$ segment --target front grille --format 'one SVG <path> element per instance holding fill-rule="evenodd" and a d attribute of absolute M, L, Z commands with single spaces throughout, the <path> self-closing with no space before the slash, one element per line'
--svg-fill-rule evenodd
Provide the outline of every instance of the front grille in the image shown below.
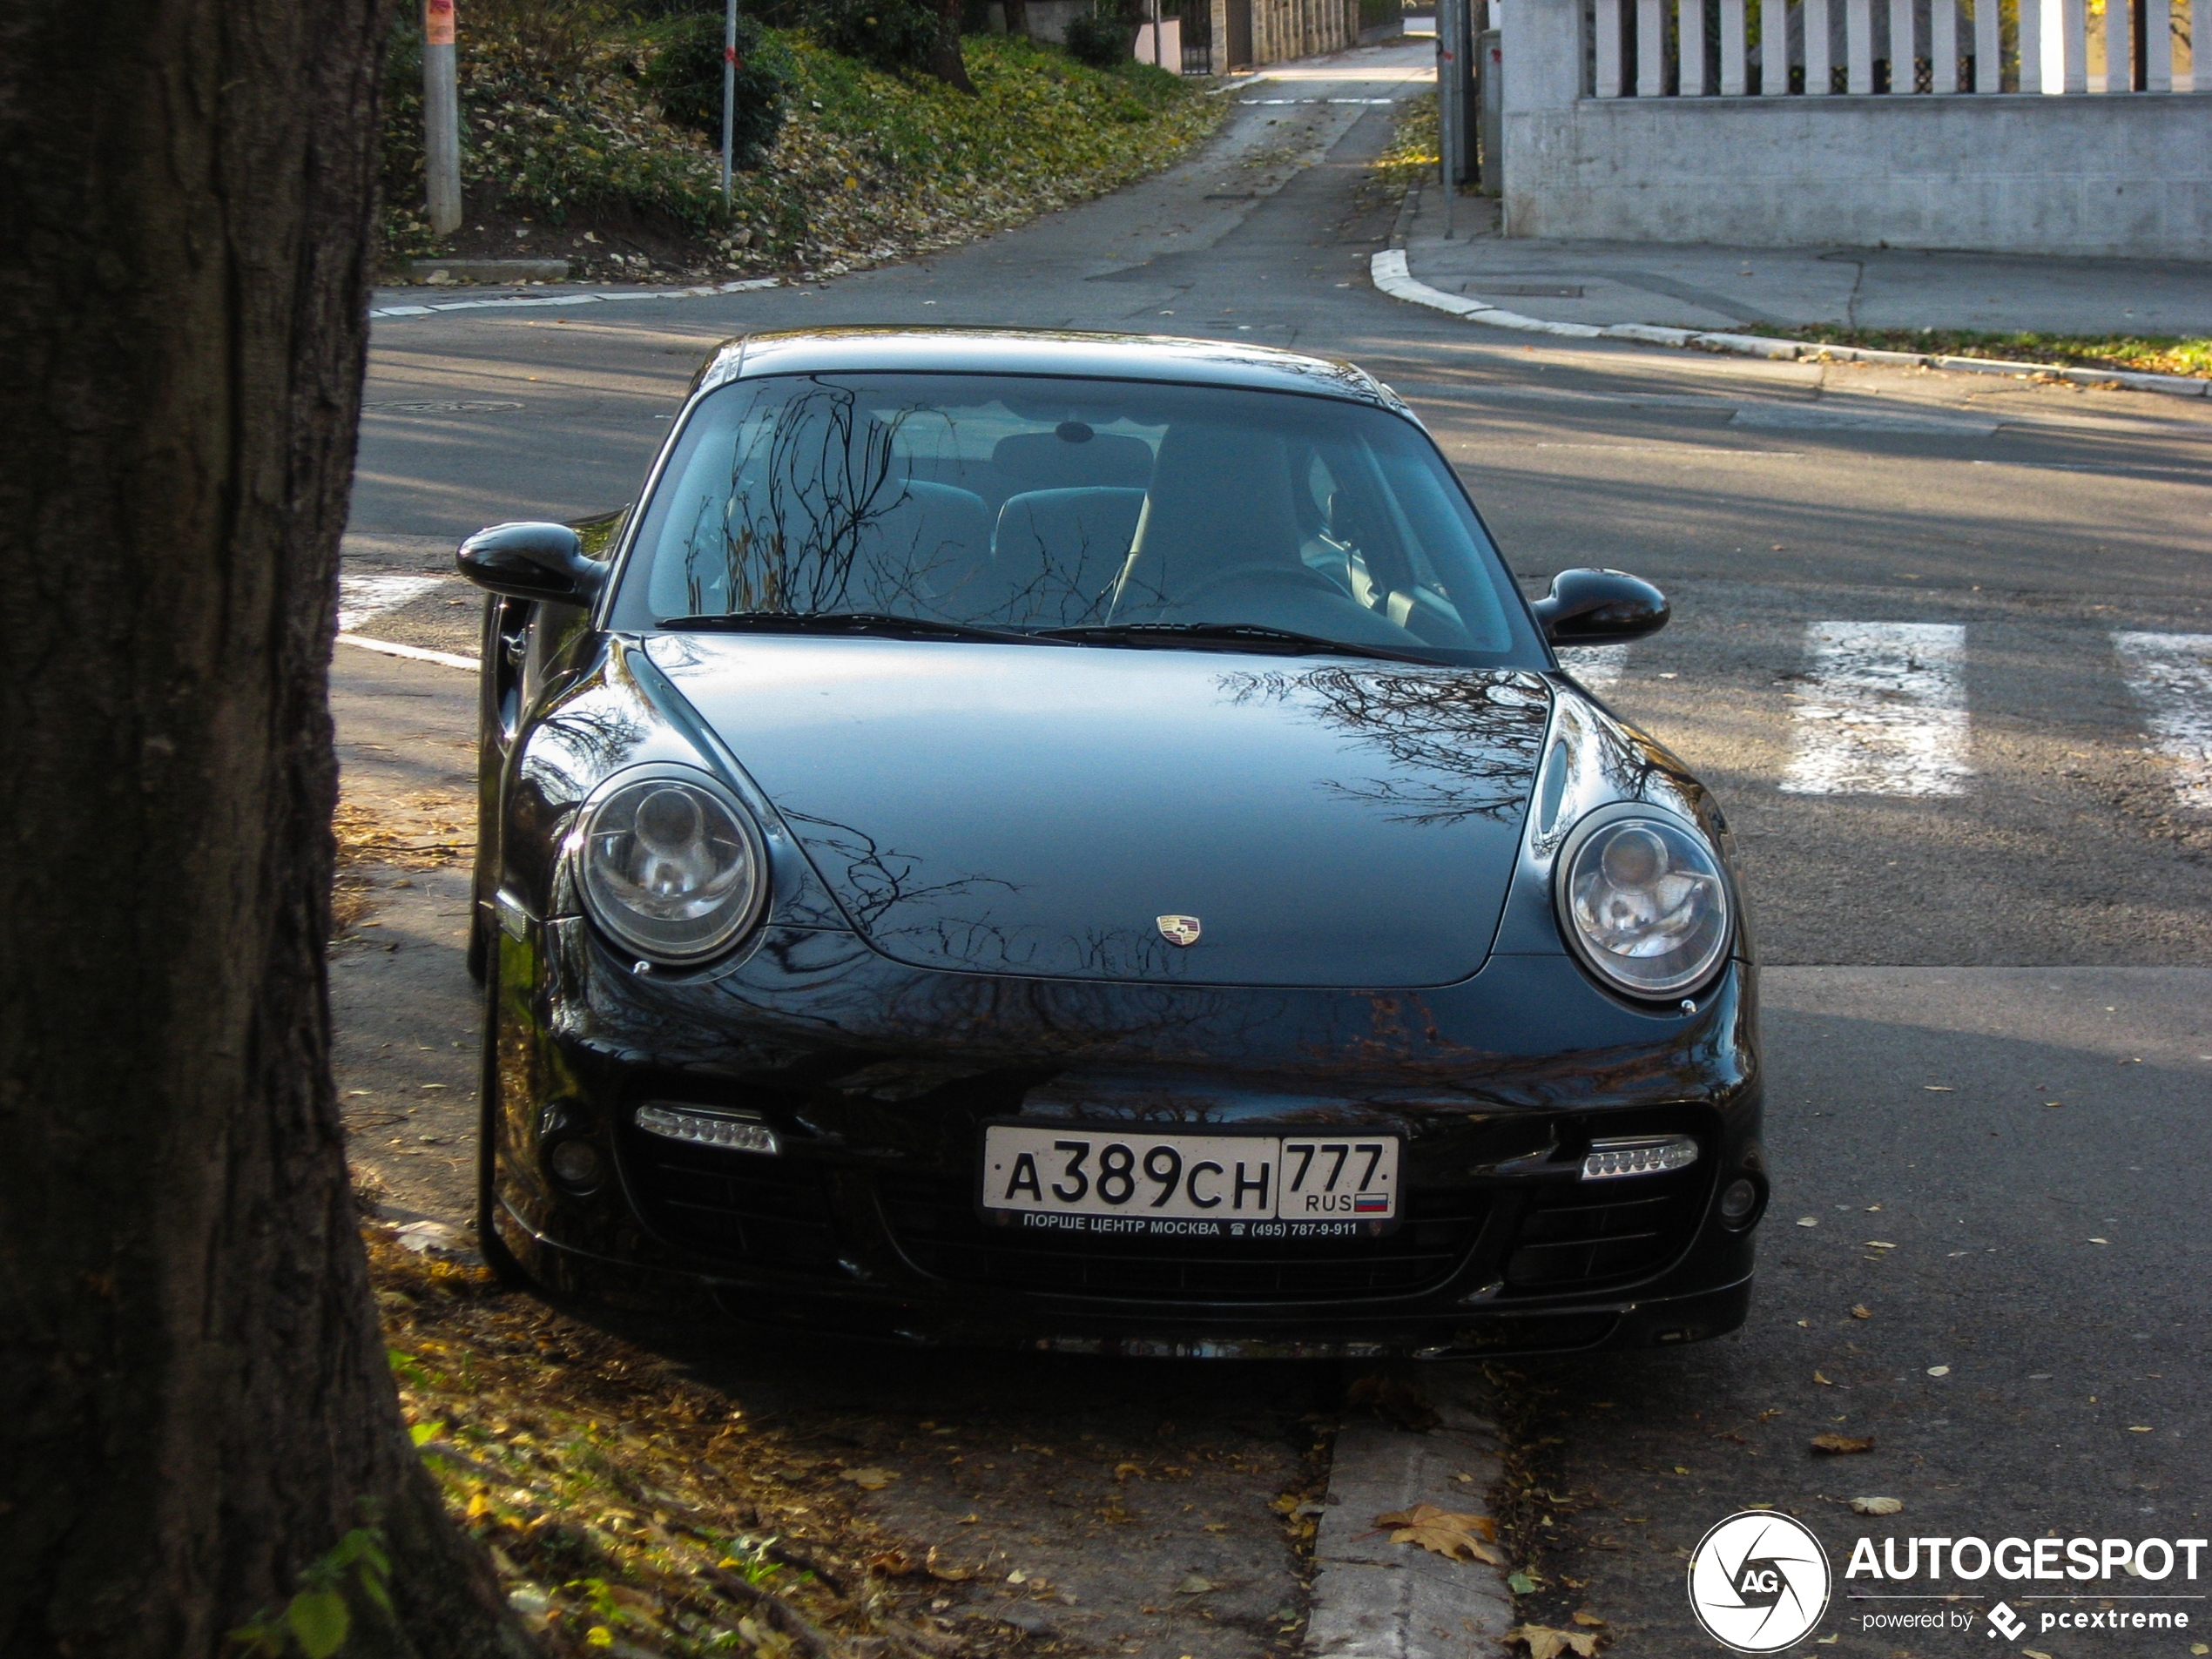
<path fill-rule="evenodd" d="M 1662 1270 L 1685 1249 L 1696 1227 L 1706 1184 L 1702 1166 L 1670 1177 L 1635 1177 L 1581 1185 L 1534 1200 L 1521 1217 L 1504 1275 L 1509 1291 L 1542 1293 L 1576 1291 L 1647 1277 Z"/>
<path fill-rule="evenodd" d="M 974 1212 L 970 1185 L 957 1178 L 901 1177 L 879 1180 L 879 1195 L 885 1220 L 903 1253 L 920 1271 L 955 1284 L 1076 1297 L 1208 1301 L 1295 1302 L 1416 1293 L 1444 1281 L 1468 1254 L 1487 1211 L 1487 1199 L 1478 1192 L 1442 1190 L 1410 1191 L 1405 1221 L 1395 1232 L 1379 1237 L 1261 1239 L 1109 1238 L 1038 1233 L 984 1222 Z"/>
<path fill-rule="evenodd" d="M 626 1137 L 625 1170 L 644 1221 L 670 1242 L 719 1258 L 791 1269 L 819 1271 L 834 1267 L 839 1254 L 827 1184 L 822 1167 L 807 1162 L 667 1141 L 658 1136 L 635 1133 Z"/>

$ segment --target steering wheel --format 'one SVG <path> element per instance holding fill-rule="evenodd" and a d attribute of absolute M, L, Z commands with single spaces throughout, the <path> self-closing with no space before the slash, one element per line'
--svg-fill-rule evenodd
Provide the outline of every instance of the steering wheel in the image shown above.
<path fill-rule="evenodd" d="M 1334 579 L 1304 565 L 1255 563 L 1235 565 L 1203 581 L 1175 601 L 1175 608 L 1185 608 L 1218 589 L 1240 582 L 1258 581 L 1264 584 L 1320 590 L 1349 602 L 1351 597 Z"/>

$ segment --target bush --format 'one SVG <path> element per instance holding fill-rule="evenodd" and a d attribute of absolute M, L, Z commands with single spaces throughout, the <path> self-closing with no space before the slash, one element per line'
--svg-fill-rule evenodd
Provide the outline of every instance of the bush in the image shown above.
<path fill-rule="evenodd" d="M 1120 0 L 1096 0 L 1092 8 L 1070 18 L 1066 25 L 1064 44 L 1069 53 L 1082 63 L 1101 69 L 1110 69 L 1131 59 L 1137 24 Z"/>
<path fill-rule="evenodd" d="M 927 70 L 940 44 L 944 24 L 940 12 L 926 0 L 811 0 L 804 14 L 808 30 L 819 44 L 840 54 L 891 71 Z"/>
<path fill-rule="evenodd" d="M 718 147 L 722 129 L 725 21 L 720 14 L 694 11 L 652 26 L 647 36 L 640 79 L 671 125 L 696 132 Z M 784 53 L 755 22 L 742 15 L 738 17 L 732 133 L 733 164 L 747 169 L 757 165 L 773 144 L 781 126 L 790 70 Z"/>

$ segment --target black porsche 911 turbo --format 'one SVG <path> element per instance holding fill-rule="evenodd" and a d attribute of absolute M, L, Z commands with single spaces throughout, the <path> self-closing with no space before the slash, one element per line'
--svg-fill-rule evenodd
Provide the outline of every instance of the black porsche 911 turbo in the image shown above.
<path fill-rule="evenodd" d="M 634 508 L 600 522 L 497 525 L 462 545 L 459 569 L 488 590 L 474 967 L 487 981 L 480 1234 L 501 1273 L 571 1293 L 906 1339 L 1151 1354 L 1445 1356 L 1624 1348 L 1709 1338 L 1743 1322 L 1764 1203 L 1754 965 L 1721 811 L 1678 761 L 1580 690 L 1550 648 L 1646 635 L 1668 619 L 1659 591 L 1619 571 L 1570 570 L 1530 604 L 1437 446 L 1392 391 L 1349 363 L 1213 341 L 1049 332 L 878 327 L 754 334 L 720 347 L 698 374 Z"/>

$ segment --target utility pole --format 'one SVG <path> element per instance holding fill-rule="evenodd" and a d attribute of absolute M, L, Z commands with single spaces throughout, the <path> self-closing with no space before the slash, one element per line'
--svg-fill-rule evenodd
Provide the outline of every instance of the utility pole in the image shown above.
<path fill-rule="evenodd" d="M 455 0 L 425 0 L 423 67 L 428 216 L 433 234 L 442 237 L 452 234 L 462 224 L 462 208 L 459 169 L 458 111 Z"/>
<path fill-rule="evenodd" d="M 732 190 L 734 110 L 738 0 L 726 0 L 724 60 L 721 167 L 721 187 L 726 208 L 731 204 Z"/>

